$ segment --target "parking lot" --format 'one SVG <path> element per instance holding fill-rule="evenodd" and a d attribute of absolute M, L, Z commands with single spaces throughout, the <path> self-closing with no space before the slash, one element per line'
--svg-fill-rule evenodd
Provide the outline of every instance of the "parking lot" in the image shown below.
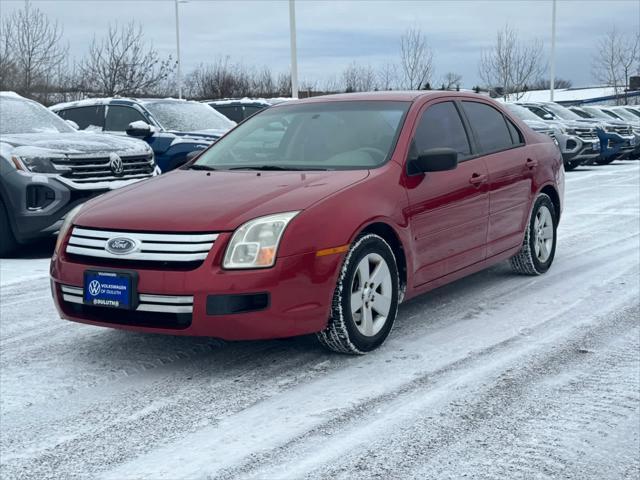
<path fill-rule="evenodd" d="M 381 349 L 361 358 L 326 353 L 310 338 L 262 342 L 223 343 L 217 340 L 136 334 L 60 321 L 50 297 L 47 267 L 52 244 L 47 241 L 31 249 L 28 258 L 1 260 L 1 458 L 3 478 L 354 478 L 460 478 L 464 476 L 511 478 L 638 478 L 640 437 L 639 213 L 640 209 L 640 163 L 624 161 L 605 166 L 582 167 L 567 175 L 565 212 L 560 225 L 555 266 L 543 277 L 516 276 L 503 264 L 439 289 L 401 306 L 394 333 Z"/>

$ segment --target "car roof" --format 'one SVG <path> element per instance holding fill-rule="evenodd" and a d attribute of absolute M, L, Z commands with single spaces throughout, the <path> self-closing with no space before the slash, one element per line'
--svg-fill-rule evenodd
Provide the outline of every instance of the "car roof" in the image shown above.
<path fill-rule="evenodd" d="M 412 102 L 418 99 L 430 97 L 456 97 L 456 96 L 469 98 L 473 97 L 485 99 L 490 99 L 485 95 L 481 95 L 470 92 L 455 91 L 425 90 L 423 91 L 385 91 L 363 92 L 348 93 L 324 95 L 296 100 L 296 103 L 315 103 L 331 101 L 399 101 Z"/>
<path fill-rule="evenodd" d="M 69 108 L 75 108 L 85 106 L 89 106 L 115 104 L 123 105 L 142 104 L 161 102 L 172 102 L 201 103 L 195 101 L 171 98 L 143 98 L 121 97 L 106 97 L 102 98 L 89 98 L 75 101 L 60 103 L 52 106 L 50 109 L 55 110 L 59 110 Z"/>

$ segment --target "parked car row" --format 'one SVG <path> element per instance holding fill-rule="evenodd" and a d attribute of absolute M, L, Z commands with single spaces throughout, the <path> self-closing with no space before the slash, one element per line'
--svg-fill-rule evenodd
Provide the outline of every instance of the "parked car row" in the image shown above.
<path fill-rule="evenodd" d="M 545 126 L 553 131 L 552 135 L 556 140 L 563 155 L 565 170 L 571 170 L 584 163 L 608 164 L 617 159 L 638 158 L 640 151 L 640 118 L 637 107 L 609 107 L 595 106 L 567 107 L 551 102 L 519 102 L 506 105 L 512 112 L 536 130 L 543 131 Z M 537 124 L 542 121 L 542 126 Z"/>

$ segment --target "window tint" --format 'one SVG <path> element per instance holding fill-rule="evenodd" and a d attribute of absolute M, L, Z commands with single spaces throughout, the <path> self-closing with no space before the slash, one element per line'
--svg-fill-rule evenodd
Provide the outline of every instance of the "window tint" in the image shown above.
<path fill-rule="evenodd" d="M 104 126 L 104 106 L 99 105 L 97 106 L 91 106 L 67 109 L 59 112 L 58 113 L 63 119 L 75 122 L 81 130 L 101 130 Z"/>
<path fill-rule="evenodd" d="M 418 125 L 411 148 L 412 149 L 411 156 L 416 155 L 425 150 L 444 147 L 451 148 L 459 153 L 461 157 L 471 155 L 470 146 L 463 123 L 453 102 L 442 102 L 429 107 L 422 116 Z"/>
<path fill-rule="evenodd" d="M 479 144 L 482 153 L 487 153 L 502 150 L 513 147 L 510 132 L 504 117 L 501 112 L 490 106 L 482 103 L 465 101 L 462 102 L 464 110 L 471 125 L 477 136 L 477 140 Z"/>
<path fill-rule="evenodd" d="M 148 124 L 147 119 L 135 109 L 131 107 L 127 106 L 110 105 L 107 111 L 105 130 L 110 131 L 119 131 L 124 132 L 127 128 L 129 124 L 135 121 L 143 121 Z"/>
<path fill-rule="evenodd" d="M 237 123 L 241 122 L 243 120 L 243 116 L 242 107 L 238 106 L 231 105 L 227 105 L 221 106 L 215 105 L 213 108 L 225 116 L 229 119 Z"/>
<path fill-rule="evenodd" d="M 509 131 L 511 135 L 512 141 L 515 145 L 519 145 L 524 143 L 524 140 L 521 133 L 518 128 L 514 125 L 512 121 L 505 117 Z"/>

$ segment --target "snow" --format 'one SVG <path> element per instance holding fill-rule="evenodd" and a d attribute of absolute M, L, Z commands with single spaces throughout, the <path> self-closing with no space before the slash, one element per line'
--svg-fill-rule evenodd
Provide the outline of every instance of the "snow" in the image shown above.
<path fill-rule="evenodd" d="M 575 102 L 593 100 L 617 95 L 613 87 L 588 87 L 586 88 L 580 88 L 558 89 L 554 89 L 554 102 Z M 550 101 L 550 90 L 535 90 L 526 92 L 516 101 L 516 95 L 508 95 L 509 101 L 532 102 L 546 102 Z"/>
<path fill-rule="evenodd" d="M 60 320 L 50 299 L 47 265 L 52 244 L 27 249 L 21 258 L 0 260 L 0 424 L 1 466 L 3 477 L 21 479 L 92 478 L 224 478 L 363 478 L 635 478 L 640 465 L 637 453 L 640 446 L 640 330 L 638 304 L 640 285 L 640 162 L 619 161 L 605 167 L 581 167 L 566 175 L 566 199 L 555 262 L 549 273 L 539 277 L 516 276 L 503 263 L 401 305 L 394 330 L 382 349 L 360 358 L 326 353 L 309 337 L 274 341 L 225 343 L 211 339 L 148 335 L 105 329 Z"/>
<path fill-rule="evenodd" d="M 12 91 L 0 91 L 0 96 L 2 96 L 14 98 L 19 98 L 21 99 L 25 97 L 23 97 L 17 93 Z"/>

